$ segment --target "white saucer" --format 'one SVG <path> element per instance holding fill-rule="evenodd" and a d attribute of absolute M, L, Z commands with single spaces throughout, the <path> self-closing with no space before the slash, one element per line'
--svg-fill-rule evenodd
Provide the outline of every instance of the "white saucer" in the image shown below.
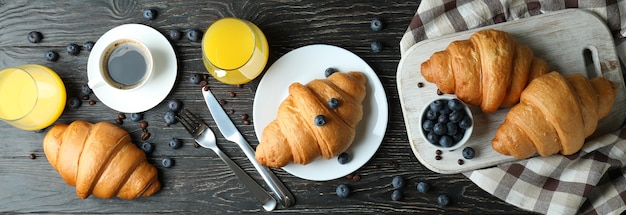
<path fill-rule="evenodd" d="M 148 26 L 140 24 L 125 24 L 116 27 L 108 31 L 99 38 L 95 44 L 89 56 L 87 67 L 88 77 L 90 80 L 100 75 L 99 60 L 107 44 L 119 39 L 135 39 L 145 44 L 150 50 L 153 57 L 153 67 L 155 70 L 153 74 L 143 86 L 133 90 L 122 90 L 107 86 L 98 87 L 92 90 L 102 103 L 117 111 L 127 113 L 136 113 L 145 111 L 154 107 L 164 100 L 171 90 L 176 80 L 177 72 L 177 61 L 175 52 L 169 41 L 158 31 Z"/>
<path fill-rule="evenodd" d="M 363 118 L 357 127 L 355 139 L 347 151 L 352 155 L 351 161 L 343 165 L 338 162 L 336 158 L 325 160 L 319 157 L 307 165 L 303 165 L 291 163 L 282 168 L 287 172 L 299 178 L 316 181 L 327 181 L 342 177 L 354 172 L 368 162 L 378 149 L 381 144 L 386 131 L 388 119 L 388 102 L 383 86 L 374 70 L 363 60 L 352 52 L 336 46 L 318 44 L 306 46 L 293 50 L 283 56 L 270 66 L 258 85 L 253 106 L 253 112 L 255 132 L 259 140 L 265 127 L 276 118 L 279 105 L 288 95 L 288 86 L 295 81 L 305 84 L 312 80 L 325 78 L 325 68 L 333 67 L 341 71 L 361 71 L 367 76 L 367 94 L 363 103 Z"/>

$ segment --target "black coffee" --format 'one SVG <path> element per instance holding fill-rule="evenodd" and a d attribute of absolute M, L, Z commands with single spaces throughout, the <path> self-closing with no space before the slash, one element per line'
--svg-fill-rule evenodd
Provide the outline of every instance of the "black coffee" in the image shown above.
<path fill-rule="evenodd" d="M 120 85 L 121 88 L 128 87 L 138 84 L 142 81 L 148 72 L 148 68 L 146 56 L 144 56 L 144 52 L 141 47 L 131 42 L 126 42 L 119 45 L 112 50 L 108 58 L 107 65 L 108 77 L 114 82 Z"/>

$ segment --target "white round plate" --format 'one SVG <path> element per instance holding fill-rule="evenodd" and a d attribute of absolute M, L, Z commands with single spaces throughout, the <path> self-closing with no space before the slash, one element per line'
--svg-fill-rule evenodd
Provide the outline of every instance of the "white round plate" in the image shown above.
<path fill-rule="evenodd" d="M 388 103 L 384 89 L 377 75 L 367 63 L 356 55 L 345 49 L 330 45 L 316 44 L 302 47 L 291 51 L 280 58 L 270 66 L 258 85 L 253 106 L 254 128 L 259 141 L 265 127 L 276 118 L 279 105 L 288 95 L 288 86 L 295 81 L 305 84 L 312 80 L 325 78 L 325 70 L 330 67 L 336 68 L 340 71 L 361 71 L 367 76 L 367 95 L 363 103 L 363 118 L 356 130 L 356 135 L 353 143 L 347 151 L 352 155 L 352 160 L 346 164 L 339 164 L 336 158 L 325 160 L 319 157 L 307 165 L 303 165 L 291 163 L 282 168 L 287 172 L 299 178 L 316 181 L 327 181 L 342 177 L 354 172 L 368 162 L 378 149 L 386 131 L 388 119 Z"/>
<path fill-rule="evenodd" d="M 127 113 L 136 113 L 148 110 L 159 104 L 170 92 L 176 80 L 177 72 L 177 59 L 173 48 L 168 40 L 158 31 L 148 26 L 140 24 L 125 24 L 116 27 L 108 31 L 97 40 L 89 56 L 87 66 L 88 78 L 91 80 L 100 75 L 99 60 L 107 44 L 119 39 L 135 39 L 145 44 L 150 50 L 153 60 L 153 67 L 155 71 L 145 84 L 134 90 L 122 90 L 107 86 L 98 87 L 92 90 L 102 103 L 117 111 Z"/>

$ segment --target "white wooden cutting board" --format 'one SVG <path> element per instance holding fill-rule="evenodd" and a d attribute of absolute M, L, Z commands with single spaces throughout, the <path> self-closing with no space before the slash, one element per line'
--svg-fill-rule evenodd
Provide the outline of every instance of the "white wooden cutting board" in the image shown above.
<path fill-rule="evenodd" d="M 462 148 L 452 151 L 444 151 L 440 160 L 436 160 L 435 148 L 429 145 L 421 136 L 419 117 L 422 110 L 428 102 L 438 97 L 436 85 L 428 82 L 421 76 L 420 67 L 421 63 L 427 60 L 435 52 L 444 50 L 451 41 L 468 39 L 473 32 L 488 28 L 498 29 L 508 32 L 515 37 L 517 41 L 530 47 L 535 55 L 547 61 L 552 69 L 565 74 L 580 73 L 589 77 L 604 76 L 618 85 L 618 92 L 615 104 L 609 116 L 600 122 L 598 129 L 592 137 L 608 133 L 620 128 L 626 118 L 626 102 L 624 82 L 611 33 L 602 20 L 590 13 L 579 9 L 568 9 L 476 29 L 431 39 L 420 42 L 411 47 L 399 62 L 397 77 L 398 88 L 410 145 L 415 155 L 422 164 L 433 171 L 446 174 L 456 173 L 493 166 L 497 164 L 514 161 L 513 157 L 501 155 L 492 149 L 491 142 L 497 129 L 504 119 L 508 109 L 503 109 L 491 114 L 483 114 L 478 107 L 471 107 L 474 118 L 474 131 L 467 145 L 473 147 L 476 152 L 476 158 L 469 160 L 464 159 L 464 164 L 460 165 L 456 162 L 463 158 L 461 154 Z M 587 69 L 584 54 L 585 50 L 590 50 L 594 59 L 590 73 Z M 423 87 L 418 87 L 418 83 L 423 83 Z"/>

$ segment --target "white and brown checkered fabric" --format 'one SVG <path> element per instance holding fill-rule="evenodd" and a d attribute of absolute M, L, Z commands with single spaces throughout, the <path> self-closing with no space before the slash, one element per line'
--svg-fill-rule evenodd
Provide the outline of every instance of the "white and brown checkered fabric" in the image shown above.
<path fill-rule="evenodd" d="M 521 161 L 498 165 L 499 166 L 464 173 L 470 180 L 489 193 L 517 207 L 536 212 L 550 214 L 619 214 L 626 211 L 626 128 L 623 131 L 609 134 L 588 142 L 580 152 L 570 156 L 561 156 L 537 157 Z M 591 11 L 606 21 L 608 27 L 613 31 L 616 38 L 626 38 L 626 0 L 457 0 L 423 0 L 400 43 L 401 54 L 417 42 L 427 39 L 475 28 L 569 8 L 579 8 Z"/>

